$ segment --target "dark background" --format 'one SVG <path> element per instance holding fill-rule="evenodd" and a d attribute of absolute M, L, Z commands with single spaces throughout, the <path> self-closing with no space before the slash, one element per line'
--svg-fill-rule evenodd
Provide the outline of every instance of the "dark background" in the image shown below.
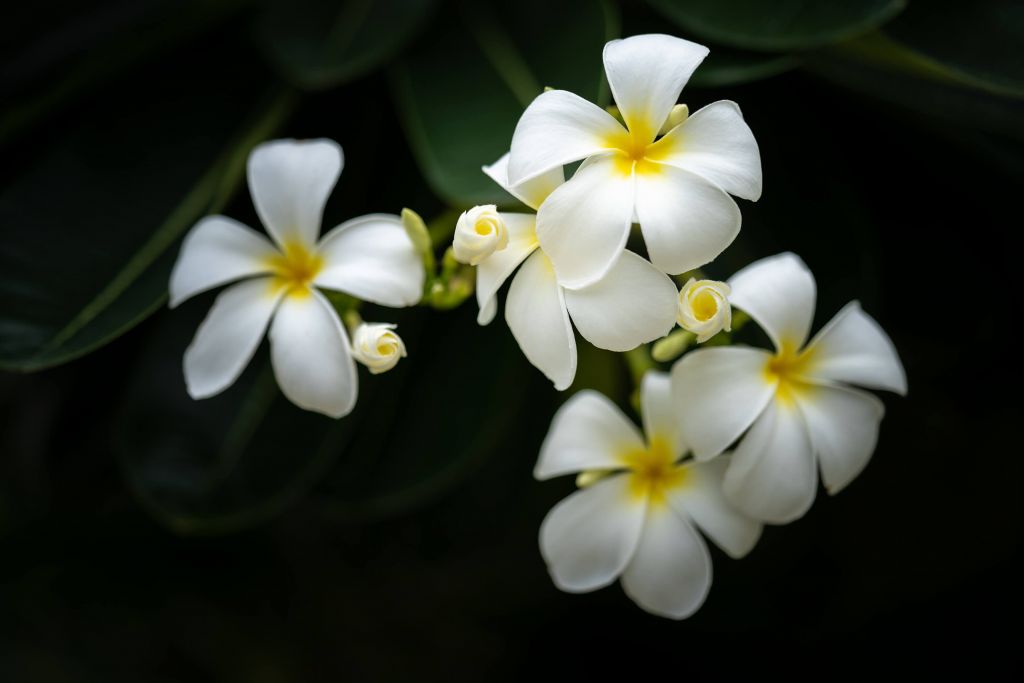
<path fill-rule="evenodd" d="M 499 80 L 474 47 L 471 27 L 483 10 L 529 63 L 553 50 L 542 84 L 570 88 L 576 76 L 558 76 L 577 57 L 596 86 L 604 34 L 573 42 L 576 4 L 380 3 L 385 10 L 416 15 L 404 29 L 354 3 L 169 3 L 41 3 L 3 27 L 0 138 L 0 359 L 10 372 L 0 373 L 0 681 L 184 681 L 473 680 L 664 672 L 682 679 L 741 674 L 845 677 L 881 671 L 1019 673 L 1021 492 L 1019 335 L 1014 334 L 1021 179 L 1021 13 L 1019 3 L 914 3 L 882 21 L 882 33 L 918 47 L 945 46 L 960 81 L 862 58 L 845 34 L 756 54 L 709 30 L 691 33 L 666 7 L 703 12 L 708 2 L 625 2 L 600 8 L 621 36 L 658 30 L 708 43 L 727 60 L 683 92 L 691 111 L 720 98 L 738 100 L 761 146 L 765 183 L 759 203 L 741 202 L 745 225 L 739 241 L 706 271 L 721 278 L 754 259 L 789 249 L 801 254 L 819 280 L 817 328 L 853 297 L 891 334 L 908 371 L 910 394 L 884 397 L 888 409 L 875 458 L 863 474 L 835 499 L 822 492 L 806 518 L 769 529 L 749 557 L 737 562 L 714 549 L 715 581 L 707 603 L 693 618 L 677 623 L 642 613 L 616 586 L 579 597 L 553 588 L 537 549 L 537 531 L 545 513 L 573 488 L 570 479 L 538 484 L 530 474 L 552 414 L 563 399 L 522 356 L 502 321 L 477 329 L 473 300 L 456 310 L 369 311 L 399 323 L 411 356 L 386 376 L 362 375 L 358 412 L 338 423 L 293 408 L 276 392 L 263 350 L 237 385 L 220 397 L 196 404 L 185 395 L 179 359 L 213 295 L 169 311 L 161 298 L 181 233 L 202 214 L 218 211 L 258 226 L 243 183 L 211 158 L 237 137 L 236 160 L 256 141 L 278 137 L 332 137 L 346 149 L 346 168 L 327 209 L 326 227 L 363 213 L 413 207 L 429 220 L 482 199 L 474 169 L 507 149 L 518 105 L 497 113 L 490 89 Z M 112 309 L 109 331 L 45 355 L 46 338 L 149 238 L 178 223 Z M 578 387 L 598 387 L 627 407 L 631 380 L 621 358 L 582 345 Z M 467 161 L 468 184 L 446 172 L 415 132 L 420 124 Z M 320 29 L 339 10 L 364 18 L 345 49 L 332 53 Z M 182 210 L 183 195 L 204 172 L 209 190 Z M 396 42 L 362 60 L 359 43 Z M 736 18 L 757 5 L 734 1 Z"/>

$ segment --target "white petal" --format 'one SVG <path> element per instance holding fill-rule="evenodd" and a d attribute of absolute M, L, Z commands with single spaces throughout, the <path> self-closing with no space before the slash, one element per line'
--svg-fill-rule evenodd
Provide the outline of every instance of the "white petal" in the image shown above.
<path fill-rule="evenodd" d="M 572 93 L 562 90 L 552 90 L 541 94 L 530 103 L 517 124 L 513 136 L 507 173 L 509 185 L 517 185 L 557 168 L 611 148 L 611 141 L 619 139 L 624 133 L 622 126 L 605 110 Z"/>
<path fill-rule="evenodd" d="M 818 458 L 823 481 L 829 494 L 836 494 L 848 484 L 865 468 L 875 449 L 880 422 L 884 414 L 884 406 L 878 399 L 867 393 L 841 387 L 818 386 L 804 389 L 796 394 L 797 402 L 807 424 L 812 445 Z"/>
<path fill-rule="evenodd" d="M 308 248 L 314 245 L 319 234 L 324 206 L 343 169 L 343 154 L 339 145 L 330 139 L 302 140 L 277 140 L 258 145 L 248 158 L 248 181 L 255 208 L 268 232 L 280 244 L 295 242 Z"/>
<path fill-rule="evenodd" d="M 316 248 L 324 261 L 323 268 L 314 281 L 317 286 L 345 292 L 366 301 L 392 307 L 412 306 L 421 299 L 425 275 L 424 267 L 398 216 L 387 214 L 370 214 L 349 220 L 327 233 Z"/>
<path fill-rule="evenodd" d="M 629 251 L 624 251 L 613 267 L 602 279 L 591 285 L 578 289 L 566 289 L 564 295 L 569 314 L 582 336 L 597 347 L 614 351 L 625 351 L 666 335 L 674 327 L 677 290 L 669 277 L 655 268 L 643 258 Z"/>
<path fill-rule="evenodd" d="M 703 603 L 710 588 L 712 577 L 711 559 L 704 541 L 690 524 L 668 506 L 652 506 L 648 510 L 637 551 L 622 575 L 622 584 L 626 594 L 645 610 L 657 615 L 675 619 L 683 619 L 693 614 Z"/>
<path fill-rule="evenodd" d="M 673 401 L 670 375 L 664 372 L 648 371 L 643 377 L 641 385 L 641 407 L 645 434 L 649 441 L 657 437 L 668 440 L 676 457 L 681 457 L 687 448 Z"/>
<path fill-rule="evenodd" d="M 283 292 L 282 288 L 273 286 L 273 278 L 265 277 L 246 281 L 232 286 L 219 294 L 213 306 L 201 325 L 184 355 L 184 373 L 188 392 L 192 398 L 201 399 L 220 393 L 234 382 L 248 363 L 259 344 Z"/>
<path fill-rule="evenodd" d="M 524 259 L 532 253 L 537 246 L 534 215 L 502 212 L 500 215 L 508 231 L 508 245 L 503 249 L 495 252 L 481 262 L 476 269 L 476 295 L 480 311 L 477 320 L 480 325 L 490 324 L 496 312 L 496 294 L 505 281 Z"/>
<path fill-rule="evenodd" d="M 628 477 L 619 475 L 607 478 L 572 494 L 554 507 L 545 518 L 540 529 L 540 549 L 556 586 L 567 592 L 585 592 L 600 588 L 613 582 L 629 562 L 640 539 L 647 503 L 647 496 L 635 496 L 629 491 Z"/>
<path fill-rule="evenodd" d="M 683 88 L 693 72 L 708 54 L 708 49 L 698 44 L 671 36 L 659 34 L 647 34 L 611 41 L 606 44 L 603 55 L 606 74 L 616 103 L 631 133 L 640 136 L 647 142 L 652 141 L 667 119 Z"/>
<path fill-rule="evenodd" d="M 730 303 L 746 312 L 766 331 L 778 350 L 784 346 L 794 351 L 800 348 L 807 339 L 813 318 L 816 298 L 816 285 L 812 274 L 800 258 L 794 254 L 787 252 L 754 262 L 737 272 L 728 282 L 731 288 Z"/>
<path fill-rule="evenodd" d="M 575 376 L 577 362 L 576 343 L 565 303 L 562 289 L 557 283 L 553 268 L 543 252 L 537 250 L 522 266 L 511 284 L 505 305 L 505 319 L 515 338 L 529 361 L 546 375 L 554 384 L 557 390 L 563 390 L 570 386 Z"/>
<path fill-rule="evenodd" d="M 728 501 L 723 490 L 724 476 L 732 457 L 724 455 L 705 463 L 692 463 L 686 466 L 688 475 L 684 485 L 677 487 L 669 493 L 669 502 L 676 509 L 687 515 L 717 545 L 731 557 L 740 558 L 748 554 L 760 538 L 762 527 L 761 523 L 745 515 Z"/>
<path fill-rule="evenodd" d="M 243 277 L 270 272 L 270 261 L 278 252 L 274 246 L 260 234 L 233 220 L 222 216 L 209 216 L 199 221 L 190 231 L 184 241 L 170 278 L 170 304 L 172 308 L 196 294 Z"/>
<path fill-rule="evenodd" d="M 664 164 L 648 164 L 644 173 L 638 169 L 636 176 L 636 212 L 652 263 L 665 272 L 676 274 L 691 270 L 710 262 L 729 246 L 741 230 L 741 214 L 733 199 L 716 185 L 689 172 Z"/>
<path fill-rule="evenodd" d="M 299 407 L 337 418 L 347 415 L 355 405 L 357 393 L 357 375 L 347 335 L 335 311 L 323 296 L 315 290 L 308 290 L 308 293 L 288 296 L 283 300 L 271 326 L 270 334 L 272 366 L 283 394 Z"/>
<path fill-rule="evenodd" d="M 549 431 L 542 445 L 533 476 L 539 480 L 590 469 L 614 469 L 623 467 L 622 453 L 644 449 L 644 442 L 633 423 L 606 397 L 594 391 L 583 390 L 571 397 L 555 414 Z"/>
<path fill-rule="evenodd" d="M 692 172 L 712 182 L 730 194 L 754 201 L 760 198 L 762 190 L 762 170 L 758 145 L 737 104 L 723 100 L 708 105 L 696 112 L 658 141 L 656 149 L 657 160 Z"/>
<path fill-rule="evenodd" d="M 858 302 L 854 301 L 848 304 L 819 332 L 808 346 L 807 350 L 812 360 L 806 374 L 813 379 L 846 382 L 870 388 L 890 390 L 904 396 L 907 390 L 907 383 L 904 369 L 892 342 L 875 320 L 865 313 Z"/>
<path fill-rule="evenodd" d="M 787 523 L 800 517 L 809 509 L 815 498 L 817 485 L 817 470 L 807 427 L 799 410 L 794 404 L 786 405 L 779 401 L 772 401 L 737 447 L 725 475 L 724 490 L 730 502 L 751 517 L 771 523 Z"/>
<path fill-rule="evenodd" d="M 764 370 L 772 355 L 762 350 L 739 346 L 699 349 L 686 354 L 672 369 L 673 397 L 681 428 L 696 457 L 703 460 L 716 456 L 723 451 L 745 431 L 761 413 L 774 395 L 776 384 L 767 380 Z"/>
<path fill-rule="evenodd" d="M 510 184 L 508 178 L 508 165 L 511 153 L 507 153 L 492 165 L 482 167 L 483 172 L 495 181 L 505 190 L 525 204 L 536 211 L 546 198 L 559 186 L 564 183 L 564 170 L 560 165 L 532 179 L 515 186 Z"/>
<path fill-rule="evenodd" d="M 537 219 L 537 233 L 541 246 L 554 265 L 560 283 L 565 287 L 576 288 L 594 283 L 606 274 L 623 252 L 632 221 L 634 205 L 634 181 L 632 173 L 624 173 L 612 155 L 604 155 L 590 160 L 579 168 L 574 177 L 554 191 L 539 209 Z"/>

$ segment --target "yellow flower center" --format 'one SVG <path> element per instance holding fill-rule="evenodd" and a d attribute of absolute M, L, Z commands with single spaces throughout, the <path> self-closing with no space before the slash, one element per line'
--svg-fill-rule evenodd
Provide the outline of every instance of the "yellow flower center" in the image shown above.
<path fill-rule="evenodd" d="M 653 163 L 661 160 L 671 152 L 678 150 L 679 136 L 674 136 L 668 139 L 664 136 L 657 140 L 651 141 L 655 136 L 646 126 L 634 124 L 628 131 L 619 131 L 609 137 L 605 142 L 607 147 L 618 150 L 614 157 L 616 169 L 621 173 L 627 175 L 634 172 L 640 174 L 652 174 L 661 172 L 662 166 L 658 163 Z"/>
<path fill-rule="evenodd" d="M 784 342 L 776 355 L 769 359 L 766 364 L 764 370 L 765 380 L 771 383 L 778 383 L 776 393 L 777 397 L 785 403 L 792 403 L 797 394 L 803 393 L 811 390 L 812 386 L 804 379 L 813 360 L 813 354 L 805 350 L 801 351 L 793 344 Z"/>
<path fill-rule="evenodd" d="M 685 468 L 676 464 L 676 458 L 669 441 L 661 436 L 655 435 L 650 438 L 648 446 L 644 448 L 627 450 L 620 457 L 630 472 L 626 475 L 630 477 L 629 488 L 632 495 L 639 497 L 648 496 L 653 504 L 664 504 L 667 491 L 681 485 L 686 481 L 688 474 Z"/>
<path fill-rule="evenodd" d="M 299 242 L 286 242 L 282 247 L 281 251 L 269 258 L 269 266 L 274 275 L 273 286 L 277 290 L 284 288 L 289 295 L 303 295 L 308 293 L 314 279 L 323 267 L 322 257 Z"/>
<path fill-rule="evenodd" d="M 714 317 L 718 311 L 718 301 L 714 294 L 710 290 L 705 288 L 700 290 L 691 300 L 691 307 L 694 317 L 701 322 L 706 321 Z"/>

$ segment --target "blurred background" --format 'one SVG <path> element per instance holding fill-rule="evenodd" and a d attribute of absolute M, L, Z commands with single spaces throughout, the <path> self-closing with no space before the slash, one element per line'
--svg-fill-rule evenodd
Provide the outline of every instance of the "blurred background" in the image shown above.
<path fill-rule="evenodd" d="M 1012 235 L 1020 231 L 1024 77 L 1024 4 L 1007 0 L 561 0 L 271 0 L 37 0 L 0 21 L 0 574 L 0 681 L 218 681 L 260 683 L 356 680 L 494 680 L 665 671 L 683 677 L 712 678 L 743 673 L 854 675 L 901 663 L 913 672 L 969 670 L 973 676 L 1018 670 L 1022 476 L 1019 429 L 1020 351 L 1009 325 L 1020 310 Z M 416 209 L 442 237 L 458 211 L 480 202 L 515 203 L 478 170 L 507 150 L 518 114 L 547 85 L 607 104 L 600 49 L 612 37 L 659 31 L 708 44 L 712 53 L 682 94 L 691 111 L 720 98 L 738 101 L 761 146 L 765 183 L 759 203 L 740 202 L 745 224 L 739 240 L 706 271 L 721 280 L 754 259 L 789 249 L 801 254 L 819 279 L 818 327 L 855 297 L 895 340 L 909 374 L 909 397 L 889 397 L 877 453 L 861 477 L 834 499 L 824 495 L 798 523 L 768 529 L 750 557 L 735 562 L 714 548 L 715 584 L 697 615 L 679 623 L 646 615 L 615 586 L 584 596 L 563 594 L 550 583 L 535 540 L 543 515 L 573 488 L 571 478 L 538 484 L 530 475 L 551 415 L 574 390 L 597 387 L 628 410 L 632 382 L 622 357 L 581 344 L 580 372 L 570 392 L 560 394 L 524 359 L 502 320 L 478 329 L 472 300 L 456 310 L 367 311 L 364 318 L 395 320 L 411 354 L 391 373 L 362 377 L 357 412 L 339 422 L 296 409 L 278 394 L 264 347 L 238 384 L 217 398 L 195 403 L 185 394 L 180 358 L 214 295 L 166 310 L 166 281 L 184 233 L 203 215 L 221 212 L 258 227 L 244 183 L 244 158 L 255 143 L 277 137 L 330 137 L 344 145 L 347 166 L 326 210 L 325 227 L 367 212 Z"/>

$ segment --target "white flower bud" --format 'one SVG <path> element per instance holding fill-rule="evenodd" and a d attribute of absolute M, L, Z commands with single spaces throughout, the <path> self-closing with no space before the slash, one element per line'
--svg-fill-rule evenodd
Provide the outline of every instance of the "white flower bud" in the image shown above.
<path fill-rule="evenodd" d="M 731 331 L 731 307 L 727 298 L 731 290 L 727 283 L 710 280 L 696 280 L 692 277 L 681 290 L 678 297 L 677 322 L 686 330 L 697 335 L 697 342 L 702 343 L 722 330 Z"/>
<path fill-rule="evenodd" d="M 494 252 L 506 248 L 508 241 L 508 231 L 495 205 L 483 205 L 474 207 L 462 213 L 457 222 L 453 245 L 454 256 L 458 261 L 475 266 Z"/>
<path fill-rule="evenodd" d="M 381 323 L 361 323 L 353 333 L 352 348 L 354 358 L 368 368 L 372 374 L 379 374 L 390 370 L 398 363 L 399 359 L 407 355 L 404 342 L 393 330 L 397 327 L 393 324 Z"/>

